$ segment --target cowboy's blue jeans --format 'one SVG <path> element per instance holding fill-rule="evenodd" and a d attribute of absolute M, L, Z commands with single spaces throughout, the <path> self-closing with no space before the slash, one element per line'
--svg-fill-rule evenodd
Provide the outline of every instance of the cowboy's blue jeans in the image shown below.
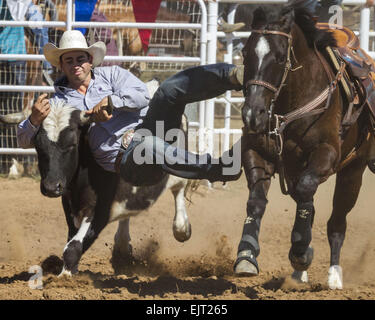
<path fill-rule="evenodd" d="M 241 90 L 243 86 L 233 84 L 229 79 L 229 74 L 234 65 L 224 63 L 214 64 L 190 68 L 180 72 L 164 81 L 155 93 L 150 102 L 149 109 L 142 124 L 137 127 L 136 134 L 128 148 L 124 152 L 120 167 L 120 174 L 126 181 L 136 185 L 151 185 L 156 183 L 167 173 L 190 179 L 208 179 L 208 175 L 214 166 L 220 165 L 218 159 L 212 160 L 209 154 L 200 155 L 189 152 L 184 149 L 178 148 L 165 141 L 164 137 L 160 137 L 157 125 L 161 123 L 164 125 L 164 133 L 172 129 L 179 129 L 186 104 L 194 102 L 213 98 L 222 94 L 228 90 Z"/>

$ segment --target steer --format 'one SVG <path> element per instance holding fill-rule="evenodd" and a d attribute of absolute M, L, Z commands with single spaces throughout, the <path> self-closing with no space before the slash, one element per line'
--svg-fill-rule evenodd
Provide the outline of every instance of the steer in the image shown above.
<path fill-rule="evenodd" d="M 191 228 L 186 211 L 184 193 L 188 180 L 167 175 L 155 185 L 144 187 L 135 187 L 122 180 L 119 175 L 104 170 L 95 162 L 87 142 L 87 136 L 90 120 L 85 113 L 63 102 L 51 104 L 51 110 L 48 116 L 43 122 L 34 139 L 34 143 L 38 156 L 38 164 L 41 176 L 40 188 L 42 194 L 48 197 L 57 197 L 62 196 L 62 202 L 68 226 L 68 241 L 63 252 L 64 267 L 60 275 L 64 274 L 71 275 L 78 272 L 78 264 L 82 255 L 92 244 L 99 234 L 108 223 L 119 220 L 118 228 L 115 238 L 112 261 L 128 259 L 132 258 L 132 248 L 130 244 L 129 225 L 129 217 L 149 208 L 167 188 L 171 190 L 175 199 L 175 215 L 173 223 L 173 230 L 175 238 L 182 242 L 188 240 L 191 234 Z"/>

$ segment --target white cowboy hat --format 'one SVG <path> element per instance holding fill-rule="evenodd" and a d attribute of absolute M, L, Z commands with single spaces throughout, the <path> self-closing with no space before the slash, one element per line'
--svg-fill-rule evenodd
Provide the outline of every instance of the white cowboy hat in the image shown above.
<path fill-rule="evenodd" d="M 46 60 L 56 67 L 60 67 L 60 56 L 65 53 L 73 51 L 84 51 L 90 54 L 93 58 L 92 64 L 94 68 L 102 63 L 106 53 L 106 46 L 104 42 L 100 41 L 95 43 L 88 48 L 87 42 L 83 34 L 78 30 L 69 30 L 65 31 L 60 40 L 59 48 L 52 43 L 48 43 L 43 47 L 44 53 Z"/>

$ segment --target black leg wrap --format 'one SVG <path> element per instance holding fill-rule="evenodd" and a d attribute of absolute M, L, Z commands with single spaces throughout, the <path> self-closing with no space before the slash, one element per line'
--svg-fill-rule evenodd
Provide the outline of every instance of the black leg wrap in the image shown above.
<path fill-rule="evenodd" d="M 258 274 L 259 272 L 259 267 L 256 258 L 260 252 L 260 247 L 258 241 L 261 217 L 263 215 L 257 215 L 257 218 L 253 218 L 253 216 L 248 216 L 245 221 L 242 237 L 238 247 L 238 252 L 236 261 L 234 265 L 235 270 L 240 261 L 244 260 L 248 261 L 256 267 Z"/>
<path fill-rule="evenodd" d="M 310 243 L 312 238 L 311 231 L 312 219 L 314 211 L 313 203 L 311 201 L 306 203 L 298 204 L 297 209 L 295 221 L 292 232 L 291 239 L 292 245 L 291 250 L 294 256 L 302 256 L 306 251 Z"/>
<path fill-rule="evenodd" d="M 312 262 L 313 258 L 313 249 L 312 247 L 308 247 L 305 253 L 301 256 L 296 256 L 292 253 L 292 249 L 290 249 L 289 254 L 289 259 L 293 268 L 298 271 L 304 271 L 308 269 Z"/>
<path fill-rule="evenodd" d="M 289 252 L 289 259 L 294 269 L 298 271 L 303 271 L 307 270 L 311 263 L 313 258 L 313 249 L 309 245 L 311 241 L 312 237 L 311 232 L 312 221 L 314 213 L 313 201 L 310 202 L 298 203 L 295 221 L 292 232 L 291 239 L 292 244 L 291 248 Z"/>
<path fill-rule="evenodd" d="M 250 250 L 256 255 L 254 256 L 258 256 L 260 251 L 260 247 L 258 241 L 259 229 L 259 225 L 260 221 L 253 220 L 251 223 L 245 223 L 243 231 L 243 234 L 238 247 L 238 252 L 240 252 L 246 250 Z M 246 220 L 250 219 L 252 218 L 246 218 L 248 219 Z"/>

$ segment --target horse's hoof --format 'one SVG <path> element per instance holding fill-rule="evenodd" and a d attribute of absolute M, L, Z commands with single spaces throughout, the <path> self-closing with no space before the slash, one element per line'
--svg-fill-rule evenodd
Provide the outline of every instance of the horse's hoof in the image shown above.
<path fill-rule="evenodd" d="M 246 260 L 242 260 L 235 266 L 235 270 L 234 271 L 237 276 L 243 276 L 247 277 L 256 276 L 259 274 L 258 270 L 256 266 L 250 262 Z"/>
<path fill-rule="evenodd" d="M 313 249 L 312 247 L 308 247 L 305 253 L 301 256 L 295 256 L 292 252 L 292 248 L 289 252 L 289 259 L 293 268 L 297 271 L 304 271 L 308 269 L 312 262 L 313 258 Z"/>
<path fill-rule="evenodd" d="M 249 276 L 247 277 L 255 276 L 259 274 L 259 268 L 256 259 L 251 250 L 244 250 L 240 252 L 239 251 L 237 259 L 234 265 L 234 271 L 235 275 L 240 276 Z"/>
<path fill-rule="evenodd" d="M 300 283 L 308 283 L 308 275 L 307 271 L 297 271 L 295 270 L 292 275 L 292 279 Z"/>
<path fill-rule="evenodd" d="M 328 284 L 329 288 L 334 290 L 339 289 L 339 290 L 343 289 L 343 283 L 342 268 L 338 265 L 334 265 L 329 268 L 328 277 Z"/>
<path fill-rule="evenodd" d="M 176 240 L 180 242 L 184 242 L 190 239 L 192 231 L 191 224 L 188 222 L 184 224 L 183 227 L 177 228 L 175 224 L 173 226 L 173 233 Z"/>

